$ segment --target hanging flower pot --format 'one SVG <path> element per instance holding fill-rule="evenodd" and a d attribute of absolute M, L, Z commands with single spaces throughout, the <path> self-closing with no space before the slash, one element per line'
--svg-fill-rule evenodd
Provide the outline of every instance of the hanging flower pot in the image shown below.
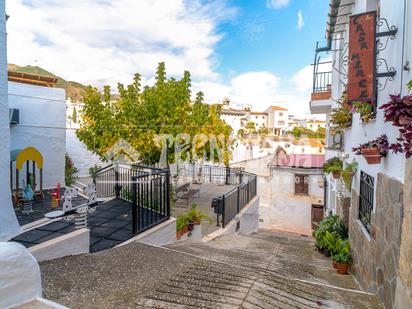
<path fill-rule="evenodd" d="M 389 149 L 389 143 L 386 135 L 384 134 L 374 140 L 369 141 L 356 147 L 352 149 L 356 155 L 363 155 L 366 160 L 369 164 L 380 164 L 382 157 L 386 157 Z"/>
<path fill-rule="evenodd" d="M 332 175 L 334 179 L 340 179 L 341 175 L 341 172 L 339 171 L 335 171 L 337 172 L 333 172 Z"/>
<path fill-rule="evenodd" d="M 372 148 L 365 148 L 361 150 L 362 155 L 363 155 L 366 160 L 368 164 L 379 164 L 381 161 L 382 156 L 380 153 L 380 152 L 379 148 L 374 147 Z"/>

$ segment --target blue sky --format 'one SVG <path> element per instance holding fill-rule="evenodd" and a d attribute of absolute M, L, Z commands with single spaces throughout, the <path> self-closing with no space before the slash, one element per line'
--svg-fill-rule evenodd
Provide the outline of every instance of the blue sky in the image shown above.
<path fill-rule="evenodd" d="M 265 110 L 269 105 L 280 105 L 288 108 L 295 114 L 309 113 L 308 104 L 312 80 L 312 64 L 316 41 L 323 39 L 325 32 L 328 0 L 115 0 L 84 0 L 80 1 L 64 0 L 6 0 L 6 10 L 10 17 L 7 23 L 8 39 L 8 62 L 23 65 L 38 65 L 68 80 L 72 80 L 102 88 L 104 84 L 130 83 L 135 72 L 142 73 L 144 83 L 152 85 L 157 64 L 162 61 L 166 62 L 167 73 L 171 76 L 180 77 L 185 69 L 191 71 L 193 92 L 203 91 L 207 102 L 218 102 L 227 96 L 235 106 L 250 104 L 257 111 Z"/>
<path fill-rule="evenodd" d="M 326 21 L 328 1 L 324 0 L 291 0 L 288 5 L 276 9 L 268 8 L 266 1 L 232 0 L 229 4 L 239 9 L 235 20 L 222 24 L 218 29 L 224 33 L 224 38 L 218 45 L 216 52 L 219 63 L 218 71 L 225 76 L 235 73 L 242 73 L 250 71 L 259 71 L 264 70 L 272 72 L 283 77 L 290 77 L 297 71 L 308 64 L 313 62 L 314 48 L 317 40 L 322 39 L 326 26 Z M 298 11 L 302 13 L 304 24 L 299 31 L 298 27 Z"/>

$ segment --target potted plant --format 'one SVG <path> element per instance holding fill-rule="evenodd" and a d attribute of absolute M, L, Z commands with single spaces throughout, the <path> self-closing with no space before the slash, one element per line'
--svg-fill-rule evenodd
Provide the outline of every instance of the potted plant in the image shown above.
<path fill-rule="evenodd" d="M 350 128 L 352 123 L 352 114 L 351 107 L 348 103 L 347 100 L 347 96 L 346 92 L 344 92 L 341 97 L 336 103 L 337 103 L 337 107 L 332 109 L 330 113 L 330 123 L 334 125 L 333 126 L 337 132 L 341 132 L 345 129 Z"/>
<path fill-rule="evenodd" d="M 360 114 L 360 119 L 361 117 L 362 122 L 367 123 L 372 119 L 375 118 L 376 113 L 374 111 L 374 107 L 373 103 L 366 101 L 367 102 L 361 101 L 354 101 L 352 104 L 352 112 L 355 112 Z"/>
<path fill-rule="evenodd" d="M 200 225 L 201 223 L 201 221 L 206 220 L 211 223 L 212 223 L 212 221 L 210 217 L 199 210 L 197 210 L 197 204 L 193 203 L 191 208 L 187 214 L 186 214 L 188 226 L 188 230 L 191 231 L 193 230 L 195 224 L 196 225 Z"/>
<path fill-rule="evenodd" d="M 393 126 L 399 127 L 400 137 L 398 138 L 396 143 L 392 143 L 389 147 L 394 153 L 404 153 L 406 158 L 410 158 L 412 155 L 412 95 L 409 95 L 402 97 L 399 95 L 390 95 L 391 100 L 379 108 L 384 110 L 384 118 L 385 122 L 391 122 Z"/>
<path fill-rule="evenodd" d="M 356 174 L 358 166 L 358 164 L 354 159 L 352 162 L 346 165 L 342 172 L 342 178 L 348 191 L 350 192 L 351 191 L 352 179 L 355 174 Z"/>
<path fill-rule="evenodd" d="M 384 134 L 374 140 L 368 141 L 367 143 L 361 144 L 359 146 L 352 149 L 356 155 L 363 155 L 366 160 L 368 164 L 380 164 L 382 157 L 386 157 L 389 147 L 389 143 L 386 135 Z"/>
<path fill-rule="evenodd" d="M 332 174 L 333 178 L 338 179 L 340 178 L 342 170 L 343 164 L 343 163 L 339 158 L 335 157 L 333 157 L 325 162 L 323 166 L 323 172 L 328 174 Z"/>
<path fill-rule="evenodd" d="M 335 264 L 336 269 L 338 274 L 347 275 L 348 273 L 349 266 L 352 262 L 352 258 L 351 254 L 349 250 L 347 252 L 345 249 L 345 252 L 343 252 L 336 254 L 332 256 L 332 260 Z"/>
<path fill-rule="evenodd" d="M 187 219 L 185 215 L 181 215 L 177 217 L 176 222 L 176 239 L 179 240 L 183 234 L 184 235 L 187 231 Z"/>
<path fill-rule="evenodd" d="M 325 239 L 326 232 L 331 232 L 333 231 L 333 227 L 339 218 L 335 215 L 326 218 L 322 220 L 319 224 L 317 228 L 314 232 L 315 243 L 318 250 L 324 254 L 326 256 L 330 256 L 330 253 L 328 248 Z"/>

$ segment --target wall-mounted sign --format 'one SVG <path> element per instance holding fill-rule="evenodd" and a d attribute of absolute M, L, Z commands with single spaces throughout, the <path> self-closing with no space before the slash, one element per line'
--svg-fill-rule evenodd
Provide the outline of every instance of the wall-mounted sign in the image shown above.
<path fill-rule="evenodd" d="M 375 103 L 376 97 L 376 11 L 350 16 L 349 37 L 349 54 L 348 89 L 347 87 L 348 102 L 359 101 L 366 101 Z"/>

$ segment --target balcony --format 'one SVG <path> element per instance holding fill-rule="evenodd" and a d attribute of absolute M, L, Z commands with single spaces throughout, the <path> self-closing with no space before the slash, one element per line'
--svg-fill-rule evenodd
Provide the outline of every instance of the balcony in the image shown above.
<path fill-rule="evenodd" d="M 310 109 L 312 114 L 324 114 L 328 112 L 331 107 L 331 94 L 332 76 L 332 72 L 328 71 L 329 72 L 317 72 L 315 65 L 313 81 L 313 90 L 311 94 Z"/>

